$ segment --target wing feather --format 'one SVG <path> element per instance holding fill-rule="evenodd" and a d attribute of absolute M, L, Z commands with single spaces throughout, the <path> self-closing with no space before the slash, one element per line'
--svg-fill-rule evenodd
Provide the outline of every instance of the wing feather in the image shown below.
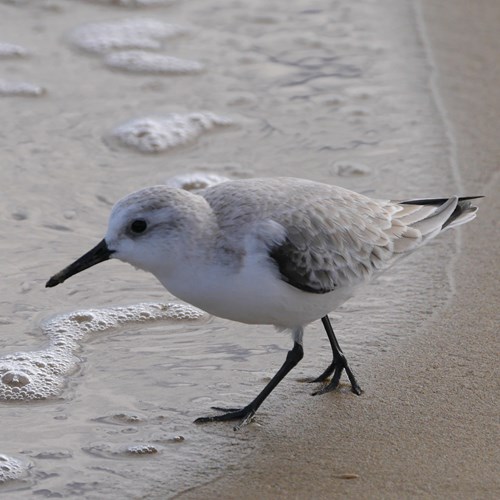
<path fill-rule="evenodd" d="M 250 181 L 234 181 L 215 186 L 202 193 L 216 213 L 222 233 L 233 238 L 240 233 L 239 241 L 243 241 L 252 228 L 263 220 L 271 220 L 283 227 L 285 236 L 281 242 L 269 242 L 269 256 L 278 268 L 281 278 L 294 287 L 312 293 L 328 293 L 338 286 L 363 281 L 374 271 L 385 267 L 392 254 L 391 216 L 397 209 L 386 202 L 379 202 L 345 189 L 307 181 L 291 179 L 255 179 Z M 239 210 L 236 214 L 227 202 L 236 198 Z M 397 233 L 402 231 L 398 228 L 393 228 Z M 286 190 L 282 187 L 286 181 Z"/>
<path fill-rule="evenodd" d="M 264 244 L 270 260 L 277 269 L 282 280 L 303 291 L 320 294 L 331 292 L 340 286 L 351 286 L 387 269 L 400 257 L 409 253 L 446 227 L 450 220 L 456 225 L 473 217 L 475 207 L 468 207 L 466 199 L 451 198 L 435 200 L 393 201 L 375 200 L 342 188 L 293 178 L 274 178 L 226 182 L 207 189 L 200 193 L 212 207 L 220 228 L 221 244 L 242 255 L 243 260 L 248 249 L 248 235 L 255 233 L 264 221 L 268 221 L 280 228 L 274 237 L 269 237 Z"/>

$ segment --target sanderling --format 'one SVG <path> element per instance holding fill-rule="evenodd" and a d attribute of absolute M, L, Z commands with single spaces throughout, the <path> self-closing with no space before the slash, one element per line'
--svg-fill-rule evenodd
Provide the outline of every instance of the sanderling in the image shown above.
<path fill-rule="evenodd" d="M 360 394 L 361 390 L 336 339 L 328 314 L 352 296 L 360 285 L 383 272 L 401 257 L 409 254 L 441 232 L 472 220 L 477 209 L 467 198 L 422 199 L 401 201 L 376 200 L 339 187 L 295 178 L 269 178 L 229 181 L 195 192 L 163 186 L 153 186 L 133 193 L 118 201 L 112 210 L 106 235 L 98 245 L 49 280 L 46 287 L 56 286 L 71 276 L 105 260 L 116 258 L 152 273 L 175 296 L 213 315 L 249 324 L 268 324 L 291 331 L 294 344 L 281 368 L 254 400 L 243 408 L 216 409 L 225 413 L 197 419 L 196 423 L 240 419 L 238 427 L 248 422 L 265 399 L 303 356 L 302 340 L 304 327 L 316 319 L 322 320 L 332 348 L 333 360 L 324 372 L 313 381 L 324 382 L 334 375 L 315 395 L 336 389 L 344 369 L 349 379 L 353 393 Z"/>

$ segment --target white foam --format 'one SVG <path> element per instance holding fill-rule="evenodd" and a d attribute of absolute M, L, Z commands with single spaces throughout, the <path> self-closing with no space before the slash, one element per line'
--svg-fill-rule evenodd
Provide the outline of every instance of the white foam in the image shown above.
<path fill-rule="evenodd" d="M 70 36 L 71 42 L 78 47 L 88 52 L 101 54 L 118 49 L 143 49 L 156 50 L 161 48 L 163 40 L 169 38 L 177 36 L 186 32 L 186 28 L 179 26 L 158 21 L 154 19 L 142 18 L 134 18 L 132 19 L 126 19 L 114 22 L 85 24 L 73 30 Z"/>
<path fill-rule="evenodd" d="M 0 454 L 0 485 L 9 481 L 17 479 L 21 477 L 27 470 L 28 466 L 16 458 L 10 457 L 4 454 Z"/>
<path fill-rule="evenodd" d="M 114 129 L 113 136 L 126 145 L 134 148 L 144 153 L 156 153 L 191 142 L 203 133 L 219 126 L 226 126 L 234 123 L 230 119 L 207 112 L 196 112 L 187 114 L 171 114 L 164 117 L 147 117 L 135 119 L 127 122 Z"/>
<path fill-rule="evenodd" d="M 12 58 L 25 57 L 28 53 L 27 49 L 19 45 L 13 44 L 6 42 L 0 42 L 0 59 L 7 58 Z"/>
<path fill-rule="evenodd" d="M 133 445 L 129 446 L 126 450 L 127 453 L 131 455 L 146 455 L 155 454 L 159 452 L 159 451 L 158 447 L 152 444 L 147 443 L 145 444 Z"/>
<path fill-rule="evenodd" d="M 139 323 L 162 320 L 194 320 L 204 317 L 205 313 L 191 306 L 172 303 L 165 304 L 143 303 L 137 305 L 99 309 L 90 309 L 57 316 L 43 323 L 42 329 L 49 339 L 49 347 L 38 351 L 13 353 L 0 357 L 0 400 L 38 400 L 58 396 L 61 392 L 67 377 L 77 368 L 79 360 L 73 353 L 79 346 L 77 342 L 87 334 L 112 329 L 124 324 Z"/>
<path fill-rule="evenodd" d="M 14 81 L 0 80 L 0 96 L 26 96 L 37 97 L 42 95 L 45 93 L 45 89 L 38 85 L 27 82 L 18 82 Z"/>
<path fill-rule="evenodd" d="M 105 57 L 104 62 L 109 67 L 125 71 L 139 73 L 182 74 L 199 72 L 203 69 L 203 65 L 197 61 L 187 60 L 161 54 L 158 54 L 145 51 L 133 50 L 135 51 L 127 51 L 111 52 Z"/>
<path fill-rule="evenodd" d="M 175 188 L 190 191 L 196 191 L 231 180 L 227 177 L 221 176 L 217 174 L 211 174 L 199 172 L 195 172 L 193 173 L 183 174 L 171 177 L 165 181 L 165 185 Z"/>

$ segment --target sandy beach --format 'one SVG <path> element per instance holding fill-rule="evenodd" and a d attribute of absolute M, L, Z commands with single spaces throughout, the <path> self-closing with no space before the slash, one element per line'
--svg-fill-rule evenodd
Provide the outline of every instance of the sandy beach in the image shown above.
<path fill-rule="evenodd" d="M 499 4 L 493 0 L 476 2 L 435 2 L 424 0 L 421 5 L 422 23 L 434 58 L 433 83 L 452 134 L 453 154 L 465 194 L 485 194 L 477 221 L 460 230 L 460 251 L 453 263 L 454 293 L 450 301 L 433 315 L 419 334 L 405 340 L 390 352 L 381 354 L 373 366 L 359 368 L 365 391 L 361 398 L 345 394 L 333 394 L 306 404 L 307 396 L 295 404 L 305 409 L 298 415 L 290 402 L 285 424 L 278 416 L 271 424 L 270 439 L 260 445 L 236 470 L 228 471 L 208 485 L 186 491 L 175 498 L 191 499 L 214 498 L 464 498 L 496 498 L 500 495 L 498 407 L 498 362 L 500 230 L 498 225 L 500 181 L 498 132 L 500 111 L 500 68 L 497 63 L 500 46 L 498 34 Z"/>
<path fill-rule="evenodd" d="M 0 0 L 0 102 L 3 120 L 0 137 L 0 210 L 4 227 L 0 240 L 0 496 L 13 500 L 35 497 L 102 499 L 399 499 L 404 498 L 481 499 L 500 498 L 498 406 L 499 255 L 500 111 L 500 6 L 497 0 L 356 0 L 287 0 L 152 2 L 37 0 Z M 343 380 L 339 391 L 316 397 L 309 395 L 319 387 L 304 382 L 319 374 L 331 360 L 331 350 L 319 321 L 306 326 L 303 360 L 263 404 L 252 423 L 236 432 L 227 424 L 193 425 L 195 418 L 209 414 L 211 406 L 232 406 L 249 402 L 279 368 L 292 344 L 288 332 L 278 332 L 270 325 L 246 325 L 215 317 L 175 314 L 185 307 L 148 274 L 116 261 L 86 271 L 54 289 L 44 288 L 48 278 L 103 239 L 112 203 L 134 190 L 190 177 L 202 183 L 214 174 L 234 179 L 274 176 L 300 177 L 342 186 L 375 198 L 398 199 L 453 195 L 485 195 L 475 221 L 440 236 L 362 290 L 331 316 L 339 341 L 365 393 L 357 397 Z"/>

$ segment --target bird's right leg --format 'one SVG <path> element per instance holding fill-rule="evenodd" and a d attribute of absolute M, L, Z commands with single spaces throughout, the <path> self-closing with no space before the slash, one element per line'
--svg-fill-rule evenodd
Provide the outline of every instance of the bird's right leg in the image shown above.
<path fill-rule="evenodd" d="M 325 381 L 333 374 L 332 380 L 323 388 L 313 393 L 313 395 L 322 394 L 334 390 L 338 386 L 342 372 L 345 370 L 351 384 L 351 389 L 355 394 L 360 395 L 362 391 L 352 371 L 349 366 L 346 358 L 338 343 L 328 316 L 324 316 L 321 320 L 328 336 L 332 350 L 333 358 L 332 362 L 322 374 L 311 382 L 321 382 Z"/>

